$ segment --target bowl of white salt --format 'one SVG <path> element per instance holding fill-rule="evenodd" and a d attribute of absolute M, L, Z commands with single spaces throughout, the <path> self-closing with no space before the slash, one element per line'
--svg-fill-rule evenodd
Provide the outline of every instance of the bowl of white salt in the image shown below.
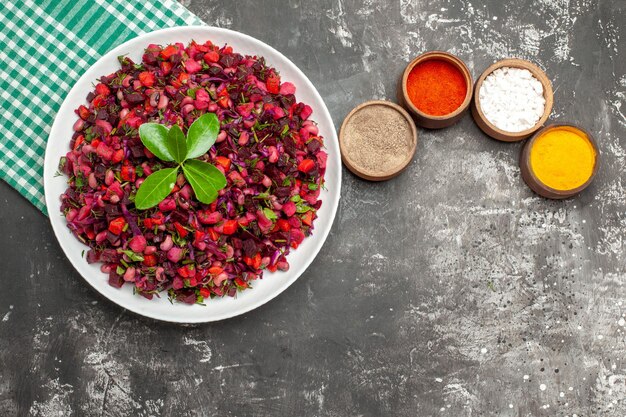
<path fill-rule="evenodd" d="M 485 70 L 477 80 L 471 105 L 472 116 L 479 127 L 488 135 L 497 140 L 508 142 L 513 142 L 525 139 L 534 133 L 545 124 L 551 112 L 553 103 L 553 92 L 550 80 L 539 67 L 528 61 L 515 58 L 510 58 L 496 62 Z"/>

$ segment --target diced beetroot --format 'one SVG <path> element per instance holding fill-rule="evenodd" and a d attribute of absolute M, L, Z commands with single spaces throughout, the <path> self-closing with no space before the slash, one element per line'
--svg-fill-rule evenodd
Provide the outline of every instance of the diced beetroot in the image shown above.
<path fill-rule="evenodd" d="M 207 102 L 207 104 L 210 100 L 210 97 L 206 90 L 202 88 L 200 89 L 198 89 L 195 94 L 196 96 L 196 100 L 200 101 L 201 102 Z"/>
<path fill-rule="evenodd" d="M 200 211 L 197 213 L 197 217 L 199 221 L 203 224 L 213 225 L 221 221 L 222 219 L 222 214 L 219 212 L 210 212 L 207 210 L 203 210 L 205 211 Z"/>
<path fill-rule="evenodd" d="M 244 117 L 248 117 L 251 113 L 254 108 L 254 103 L 244 103 L 246 104 L 241 104 L 236 107 L 237 112 L 242 116 Z"/>
<path fill-rule="evenodd" d="M 196 110 L 204 110 L 208 108 L 209 104 L 207 101 L 194 100 L 194 104 L 193 104 Z"/>
<path fill-rule="evenodd" d="M 92 248 L 87 253 L 88 262 L 100 262 L 112 285 L 119 287 L 128 281 L 138 294 L 149 299 L 167 289 L 178 302 L 193 303 L 215 297 L 234 296 L 267 271 L 286 270 L 290 267 L 285 255 L 297 247 L 312 230 L 321 204 L 319 196 L 328 159 L 318 127 L 311 119 L 312 107 L 295 100 L 296 87 L 290 82 L 282 82 L 277 71 L 266 64 L 261 57 L 240 55 L 227 46 L 220 48 L 208 41 L 199 43 L 148 46 L 137 64 L 127 57 L 121 59 L 122 69 L 101 78 L 86 99 L 90 104 L 78 107 L 69 151 L 59 166 L 61 172 L 74 177 L 62 197 L 61 208 L 72 232 Z M 168 196 L 155 207 L 140 211 L 134 204 L 138 190 L 152 173 L 175 164 L 160 160 L 141 143 L 137 130 L 144 123 L 155 122 L 170 126 L 177 124 L 187 133 L 191 123 L 204 113 L 216 113 L 221 124 L 215 143 L 201 159 L 212 164 L 226 176 L 227 184 L 212 204 L 200 204 L 182 172 Z"/>
<path fill-rule="evenodd" d="M 100 143 L 99 143 L 96 149 L 96 154 L 106 161 L 110 161 L 112 159 L 114 151 L 106 143 L 102 142 Z"/>
<path fill-rule="evenodd" d="M 114 181 L 108 188 L 109 194 L 114 194 L 121 198 L 124 196 L 124 192 L 122 188 L 120 183 L 116 181 Z"/>
<path fill-rule="evenodd" d="M 120 288 L 124 285 L 124 280 L 122 276 L 118 274 L 113 270 L 109 273 L 109 281 L 108 279 L 109 285 L 110 285 L 116 288 Z"/>
<path fill-rule="evenodd" d="M 301 229 L 292 229 L 290 233 L 291 239 L 294 242 L 298 244 L 299 244 L 304 240 L 305 236 Z"/>
<path fill-rule="evenodd" d="M 296 216 L 293 216 L 288 219 L 291 228 L 299 228 L 301 227 L 301 223 L 300 219 Z"/>
<path fill-rule="evenodd" d="M 308 119 L 312 113 L 312 109 L 309 105 L 305 105 L 301 111 L 300 114 L 301 119 L 304 120 Z"/>
<path fill-rule="evenodd" d="M 295 94 L 296 90 L 295 85 L 290 82 L 285 82 L 280 85 L 280 89 L 279 92 L 282 96 L 283 95 Z"/>
<path fill-rule="evenodd" d="M 87 253 L 86 257 L 86 261 L 90 264 L 95 263 L 100 261 L 100 254 L 92 249 L 90 249 Z"/>
<path fill-rule="evenodd" d="M 280 107 L 275 107 L 272 109 L 272 113 L 274 120 L 277 120 L 282 118 L 285 117 L 285 113 L 283 109 Z"/>
<path fill-rule="evenodd" d="M 323 169 L 324 168 L 326 168 L 328 154 L 324 151 L 322 151 L 320 150 L 316 156 L 318 163 L 319 167 Z"/>
<path fill-rule="evenodd" d="M 296 207 L 295 203 L 293 201 L 289 201 L 284 204 L 283 203 L 282 209 L 286 216 L 289 217 L 293 216 L 295 213 L 297 208 Z"/>
<path fill-rule="evenodd" d="M 133 117 L 129 117 L 126 121 L 126 125 L 134 129 L 136 129 L 142 124 L 143 120 L 138 116 L 131 116 Z"/>
<path fill-rule="evenodd" d="M 167 198 L 158 204 L 158 207 L 160 211 L 165 212 L 171 211 L 176 209 L 176 203 L 174 199 L 170 197 L 171 198 Z"/>
<path fill-rule="evenodd" d="M 133 252 L 138 253 L 143 253 L 147 245 L 147 241 L 143 235 L 137 235 L 132 238 L 129 242 L 129 247 Z"/>
<path fill-rule="evenodd" d="M 196 61 L 192 59 L 188 59 L 185 63 L 185 68 L 187 72 L 187 73 L 192 74 L 196 73 L 202 69 L 202 65 L 200 64 Z"/>
<path fill-rule="evenodd" d="M 273 222 L 267 218 L 263 212 L 264 211 L 258 210 L 257 210 L 256 214 L 259 227 L 260 228 L 262 232 L 266 233 L 270 230 L 271 230 L 273 226 Z"/>

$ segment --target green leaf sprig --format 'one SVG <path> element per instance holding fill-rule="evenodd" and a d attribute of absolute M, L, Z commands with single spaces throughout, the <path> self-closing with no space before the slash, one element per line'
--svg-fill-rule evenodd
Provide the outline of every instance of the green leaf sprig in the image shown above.
<path fill-rule="evenodd" d="M 215 142 L 220 128 L 219 121 L 216 115 L 212 113 L 207 113 L 198 118 L 190 127 L 186 136 L 177 124 L 168 129 L 165 125 L 154 123 L 145 123 L 140 126 L 139 133 L 142 143 L 158 158 L 163 161 L 179 163 L 176 167 L 158 170 L 147 177 L 138 189 L 135 199 L 135 206 L 139 209 L 147 209 L 155 206 L 167 197 L 174 187 L 180 168 L 193 189 L 197 199 L 202 203 L 210 204 L 218 197 L 218 191 L 226 186 L 227 182 L 223 173 L 211 164 L 195 159 L 208 151 Z"/>

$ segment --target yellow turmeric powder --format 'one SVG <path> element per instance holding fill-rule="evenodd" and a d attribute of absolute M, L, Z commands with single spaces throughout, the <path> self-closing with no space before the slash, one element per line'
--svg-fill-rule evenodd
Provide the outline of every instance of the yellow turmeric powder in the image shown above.
<path fill-rule="evenodd" d="M 536 177 L 545 185 L 557 190 L 572 190 L 584 184 L 591 176 L 595 167 L 596 159 L 596 152 L 592 144 L 584 132 L 573 127 L 559 126 L 548 130 L 536 139 L 532 146 L 530 153 L 530 162 L 531 168 Z"/>

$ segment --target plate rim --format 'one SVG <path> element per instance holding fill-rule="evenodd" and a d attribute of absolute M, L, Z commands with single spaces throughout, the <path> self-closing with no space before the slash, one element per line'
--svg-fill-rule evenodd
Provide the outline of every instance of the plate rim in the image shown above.
<path fill-rule="evenodd" d="M 214 322 L 242 315 L 258 308 L 280 295 L 307 271 L 326 241 L 334 224 L 341 196 L 342 169 L 336 128 L 326 104 L 317 89 L 307 76 L 296 64 L 275 48 L 260 40 L 244 33 L 225 28 L 203 25 L 188 25 L 171 27 L 143 33 L 136 36 L 116 46 L 100 57 L 82 73 L 69 90 L 57 112 L 48 135 L 44 157 L 44 171 L 43 175 L 44 195 L 49 221 L 57 241 L 62 250 L 65 257 L 76 271 L 97 293 L 118 306 L 135 314 L 164 322 L 184 324 L 194 324 Z M 141 310 L 140 305 L 135 305 L 131 300 L 130 305 L 115 299 L 107 294 L 97 285 L 85 276 L 70 257 L 60 234 L 62 230 L 59 224 L 53 220 L 54 213 L 50 210 L 53 198 L 60 198 L 52 194 L 50 173 L 58 167 L 58 161 L 52 161 L 52 143 L 50 139 L 61 127 L 60 115 L 68 111 L 67 107 L 70 107 L 69 99 L 83 80 L 96 81 L 88 77 L 93 68 L 99 65 L 101 61 L 110 59 L 120 53 L 129 44 L 163 34 L 172 34 L 196 31 L 207 31 L 207 37 L 215 36 L 215 32 L 220 32 L 226 37 L 236 37 L 268 49 L 301 77 L 309 91 L 321 105 L 320 111 L 330 124 L 330 131 L 326 138 L 333 141 L 329 144 L 325 144 L 326 149 L 331 149 L 335 152 L 336 184 L 330 197 L 334 197 L 328 220 L 328 227 L 321 231 L 321 236 L 311 251 L 312 256 L 308 257 L 294 274 L 269 294 L 252 301 L 248 306 L 238 309 L 234 309 L 210 316 L 192 316 L 177 318 L 174 314 L 165 316 Z M 104 273 L 102 277 L 104 285 L 108 285 Z M 202 308 L 202 306 L 192 305 L 187 308 Z M 265 270 L 264 277 L 269 275 Z"/>

